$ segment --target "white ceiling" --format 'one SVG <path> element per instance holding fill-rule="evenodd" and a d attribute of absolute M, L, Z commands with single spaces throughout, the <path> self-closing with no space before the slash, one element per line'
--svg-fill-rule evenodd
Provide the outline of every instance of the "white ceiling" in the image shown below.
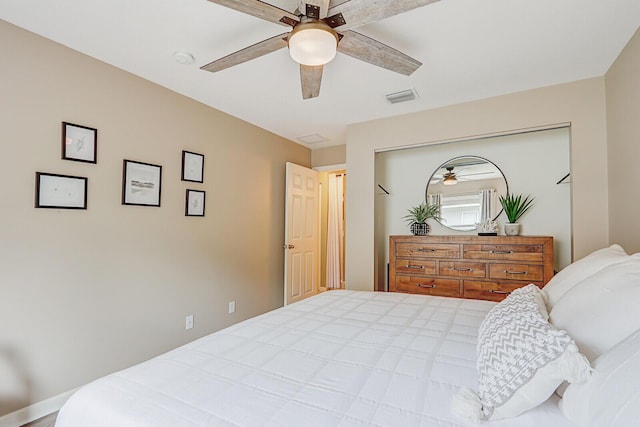
<path fill-rule="evenodd" d="M 317 133 L 329 140 L 309 146 L 315 148 L 346 143 L 346 125 L 360 122 L 519 91 L 603 75 L 640 25 L 640 0 L 443 0 L 385 20 L 356 29 L 421 61 L 424 65 L 408 78 L 340 54 L 325 67 L 319 98 L 302 100 L 297 67 L 285 49 L 217 73 L 202 71 L 199 67 L 228 54 L 270 37 L 288 31 L 285 27 L 243 14 L 204 0 L 0 0 L 0 18 L 292 140 Z M 400 104 L 389 104 L 383 95 L 415 87 L 420 96 L 417 100 Z M 180 65 L 172 58 L 175 51 L 188 51 L 197 58 L 194 65 Z M 292 11 L 296 9 L 297 0 L 268 0 L 274 5 Z"/>

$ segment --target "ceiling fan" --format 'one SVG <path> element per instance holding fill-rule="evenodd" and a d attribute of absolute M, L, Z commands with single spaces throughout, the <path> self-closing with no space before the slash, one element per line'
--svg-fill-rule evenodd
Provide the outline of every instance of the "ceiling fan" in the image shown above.
<path fill-rule="evenodd" d="M 466 173 L 462 173 L 472 168 L 468 167 L 454 171 L 454 166 L 445 166 L 446 172 L 441 174 L 437 174 L 432 177 L 430 184 L 438 184 L 441 180 L 443 185 L 454 185 L 461 181 L 471 181 L 481 179 L 487 179 L 481 176 L 489 175 L 489 179 L 494 176 L 496 172 L 488 171 L 483 171 L 475 172 L 472 170 Z"/>
<path fill-rule="evenodd" d="M 443 184 L 446 185 L 453 185 L 457 184 L 458 180 L 455 172 L 453 171 L 454 167 L 452 166 L 450 167 L 446 167 L 447 172 L 443 175 Z"/>
<path fill-rule="evenodd" d="M 292 31 L 280 34 L 228 55 L 200 68 L 213 73 L 273 52 L 288 46 L 291 57 L 300 64 L 300 75 L 303 99 L 313 98 L 319 95 L 324 65 L 335 57 L 336 51 L 380 67 L 406 75 L 412 74 L 422 63 L 397 50 L 350 29 L 380 20 L 438 1 L 439 0 L 299 0 L 296 11 L 290 12 L 259 0 L 208 0 L 214 3 L 281 25 L 292 27 Z"/>

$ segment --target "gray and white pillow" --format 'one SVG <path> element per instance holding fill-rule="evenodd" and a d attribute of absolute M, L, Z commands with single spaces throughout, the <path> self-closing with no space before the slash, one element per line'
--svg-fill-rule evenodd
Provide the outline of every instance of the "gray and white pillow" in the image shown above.
<path fill-rule="evenodd" d="M 564 331 L 557 329 L 547 321 L 547 313 L 541 301 L 540 289 L 533 284 L 516 290 L 489 312 L 480 327 L 477 350 L 478 358 L 479 391 L 476 399 L 465 389 L 454 400 L 454 412 L 463 417 L 476 420 L 481 419 L 493 420 L 514 417 L 544 402 L 564 380 L 571 382 L 586 381 L 591 371 L 588 360 L 579 352 L 572 338 Z"/>

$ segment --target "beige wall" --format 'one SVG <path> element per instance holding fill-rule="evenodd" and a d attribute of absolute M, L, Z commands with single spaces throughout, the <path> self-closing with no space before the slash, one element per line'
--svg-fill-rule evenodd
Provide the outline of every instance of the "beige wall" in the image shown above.
<path fill-rule="evenodd" d="M 376 262 L 374 241 L 375 155 L 376 151 L 441 141 L 446 141 L 548 126 L 560 123 L 571 123 L 572 223 L 574 258 L 578 258 L 609 243 L 609 225 L 607 201 L 607 160 L 604 77 L 601 77 L 497 97 L 432 110 L 353 125 L 349 127 L 347 145 L 348 194 L 346 214 L 348 238 L 346 244 L 346 288 L 368 290 L 373 289 Z"/>
<path fill-rule="evenodd" d="M 640 224 L 637 220 L 640 207 L 640 183 L 638 163 L 640 156 L 640 128 L 639 124 L 640 100 L 640 32 L 638 30 L 606 75 L 606 93 L 609 173 L 610 240 L 621 244 L 629 252 L 640 252 Z"/>
<path fill-rule="evenodd" d="M 104 374 L 126 367 L 223 327 L 282 305 L 285 161 L 311 166 L 310 150 L 127 73 L 0 21 L 0 49 L 7 60 L 2 62 L 0 84 L 0 124 L 3 153 L 0 157 L 0 364 L 0 415 L 71 389 Z M 34 209 L 34 175 L 38 171 L 88 177 L 88 210 Z M 162 165 L 162 208 L 121 206 L 122 162 L 124 158 Z M 60 160 L 60 136 L 62 120 L 98 128 L 98 161 L 96 165 Z M 205 154 L 204 185 L 180 181 L 182 149 Z M 206 190 L 206 218 L 184 217 L 184 201 L 186 188 Z M 185 315 L 195 315 L 195 329 L 185 332 Z M 237 313 L 228 315 L 228 301 L 236 301 Z"/>
<path fill-rule="evenodd" d="M 316 167 L 338 165 L 344 164 L 346 161 L 346 145 L 338 145 L 312 150 L 312 167 Z"/>

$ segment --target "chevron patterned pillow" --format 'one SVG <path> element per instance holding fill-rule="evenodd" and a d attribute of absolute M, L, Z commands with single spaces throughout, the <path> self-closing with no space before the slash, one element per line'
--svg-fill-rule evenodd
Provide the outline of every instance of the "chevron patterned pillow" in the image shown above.
<path fill-rule="evenodd" d="M 564 380 L 571 382 L 580 382 L 586 380 L 591 370 L 588 360 L 579 352 L 572 338 L 564 331 L 555 329 L 547 320 L 547 313 L 541 301 L 540 289 L 532 284 L 516 290 L 488 313 L 480 327 L 477 350 L 478 355 L 479 393 L 475 398 L 468 390 L 461 391 L 454 402 L 454 412 L 466 418 L 494 420 L 516 416 L 538 405 L 547 399 Z"/>

